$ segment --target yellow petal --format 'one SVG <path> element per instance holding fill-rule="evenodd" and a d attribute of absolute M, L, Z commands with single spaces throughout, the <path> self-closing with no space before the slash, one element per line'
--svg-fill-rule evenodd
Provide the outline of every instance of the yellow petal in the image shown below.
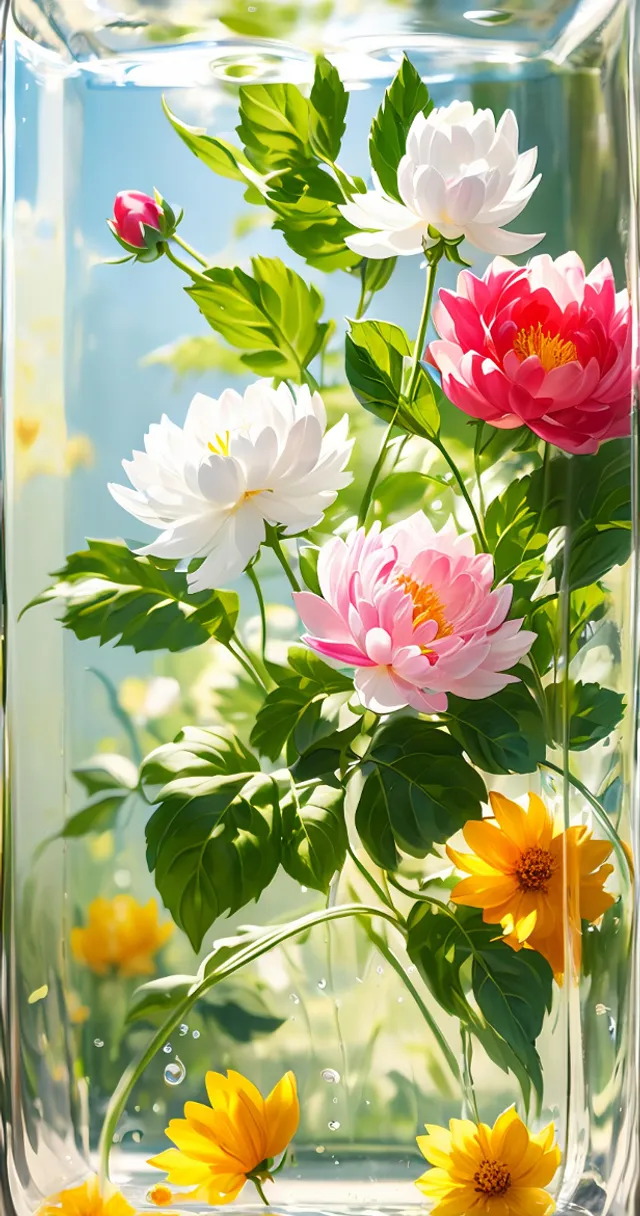
<path fill-rule="evenodd" d="M 523 852 L 528 846 L 528 836 L 526 820 L 526 814 L 519 804 L 509 799 L 505 795 L 495 792 L 491 792 L 489 798 L 491 807 L 499 826 L 508 838 Z"/>
<path fill-rule="evenodd" d="M 295 1075 L 289 1070 L 267 1097 L 265 1104 L 267 1139 L 267 1156 L 274 1157 L 285 1150 L 293 1138 L 298 1128 L 300 1117 L 300 1112 Z"/>
<path fill-rule="evenodd" d="M 462 830 L 466 841 L 475 854 L 502 874 L 512 873 L 520 857 L 520 851 L 514 843 L 494 823 L 486 821 L 469 821 Z"/>
<path fill-rule="evenodd" d="M 528 810 L 526 820 L 529 842 L 527 847 L 537 847 L 548 849 L 553 838 L 553 817 L 540 797 L 533 792 L 529 792 Z"/>

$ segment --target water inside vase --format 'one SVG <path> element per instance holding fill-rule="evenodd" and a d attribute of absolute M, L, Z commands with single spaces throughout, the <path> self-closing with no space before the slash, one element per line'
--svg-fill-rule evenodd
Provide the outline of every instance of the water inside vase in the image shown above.
<path fill-rule="evenodd" d="M 106 805 L 102 828 L 81 839 L 49 840 L 95 794 L 83 773 L 91 757 L 116 754 L 131 762 L 176 734 L 185 721 L 232 723 L 241 733 L 255 714 L 255 691 L 222 646 L 155 655 L 78 639 L 60 626 L 54 605 L 19 614 L 87 537 L 144 539 L 108 494 L 107 483 L 122 480 L 121 464 L 163 412 L 182 424 L 192 394 L 245 386 L 251 378 L 232 351 L 210 332 L 170 264 L 109 266 L 117 252 L 105 223 L 117 190 L 157 188 L 186 214 L 183 232 L 215 264 L 246 264 L 251 255 L 279 256 L 318 284 L 340 329 L 357 307 L 358 281 L 308 270 L 234 181 L 208 174 L 177 138 L 162 112 L 162 96 L 182 120 L 232 140 L 241 83 L 284 81 L 307 85 L 317 44 L 332 52 L 350 93 L 349 123 L 341 156 L 351 173 L 368 174 L 367 137 L 371 119 L 405 50 L 426 81 L 437 105 L 459 98 L 518 115 L 522 147 L 538 146 L 542 182 L 527 209 L 527 231 L 547 233 L 543 249 L 553 256 L 575 247 L 589 267 L 609 256 L 620 286 L 625 274 L 627 155 L 618 11 L 531 7 L 483 10 L 402 8 L 336 11 L 238 5 L 209 28 L 208 10 L 103 12 L 97 3 L 79 20 L 65 11 L 49 24 L 36 6 L 17 7 L 23 29 L 10 21 L 6 45 L 7 171 L 6 259 L 8 696 L 13 873 L 13 1169 L 25 1212 L 63 1185 L 79 1180 L 95 1155 L 103 1114 L 123 1069 L 151 1032 L 148 1023 L 124 1021 L 133 990 L 148 974 L 106 975 L 79 960 L 70 941 L 96 899 L 155 900 L 161 923 L 168 923 L 145 860 L 145 806 L 133 795 L 118 810 Z M 386 959 L 359 925 L 318 927 L 303 941 L 280 947 L 197 1006 L 147 1067 L 117 1128 L 111 1174 L 139 1209 L 159 1174 L 145 1162 L 168 1146 L 163 1130 L 188 1100 L 203 1100 L 205 1071 L 237 1068 L 265 1091 L 290 1067 L 298 1077 L 303 1115 L 294 1156 L 278 1180 L 277 1211 L 412 1211 L 422 1200 L 413 1183 L 424 1167 L 414 1139 L 426 1123 L 443 1123 L 464 1111 L 461 1096 L 397 969 L 415 979 L 415 969 L 399 947 Z M 601 1211 L 612 1174 L 620 1100 L 620 978 L 626 964 L 613 956 L 596 992 L 585 979 L 586 1018 L 581 1021 L 577 993 L 559 991 L 539 1045 L 547 1078 L 540 1124 L 554 1118 L 566 1148 L 563 1211 Z M 613 601 L 604 632 L 582 659 L 582 678 L 601 670 L 624 692 L 629 667 L 626 570 L 617 568 L 608 576 Z M 281 874 L 256 904 L 212 926 L 201 953 L 248 922 L 267 925 L 315 910 L 324 900 Z M 337 340 L 318 371 L 332 418 L 348 409 L 361 471 L 372 465 L 382 432 L 347 393 Z M 418 258 L 406 258 L 375 302 L 375 315 L 416 330 L 425 275 Z M 286 581 L 270 554 L 260 561 L 272 628 L 271 661 L 282 662 L 300 630 Z M 583 760 L 581 779 L 597 785 L 620 764 L 608 787 L 611 806 L 624 816 L 628 739 L 623 728 Z M 519 1097 L 517 1082 L 477 1049 L 472 1068 L 487 1122 Z M 185 935 L 175 929 L 153 959 L 157 974 L 194 974 L 198 961 Z M 463 458 L 470 444 L 465 418 L 453 410 L 442 422 L 453 447 Z M 452 511 L 446 476 L 428 502 L 439 527 Z M 242 636 L 252 644 L 260 621 L 248 588 L 243 596 Z M 345 871 L 331 898 L 364 897 L 354 868 Z M 459 1053 L 457 1024 L 433 1006 L 432 1016 Z M 527 793 L 533 777 L 494 779 L 511 796 Z M 405 478 L 398 508 L 412 507 L 416 488 Z M 459 268 L 446 264 L 439 285 L 453 287 Z M 347 495 L 336 528 L 358 509 Z M 580 1062 L 587 1038 L 587 1082 Z M 475 272 L 489 260 L 476 254 Z"/>

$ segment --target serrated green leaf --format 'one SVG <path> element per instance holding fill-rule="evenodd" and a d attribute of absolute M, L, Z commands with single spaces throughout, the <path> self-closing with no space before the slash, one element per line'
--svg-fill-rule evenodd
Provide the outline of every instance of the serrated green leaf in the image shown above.
<path fill-rule="evenodd" d="M 289 758 L 292 763 L 296 754 L 305 751 L 320 739 L 339 729 L 343 709 L 353 694 L 353 684 L 345 675 L 331 668 L 305 647 L 292 647 L 289 652 L 289 672 L 281 677 L 280 686 L 269 693 L 257 716 L 250 743 L 262 754 L 275 762 L 289 741 L 293 741 L 295 752 Z M 352 724 L 353 715 L 348 714 L 344 727 Z"/>
<path fill-rule="evenodd" d="M 403 394 L 405 375 L 405 360 L 413 351 L 405 330 L 389 322 L 373 320 L 351 321 L 345 345 L 346 374 L 355 396 L 363 406 L 389 423 L 394 418 L 397 426 L 413 434 L 432 439 L 439 434 L 440 418 L 433 384 L 427 373 L 420 367 L 417 384 L 410 402 Z"/>
<path fill-rule="evenodd" d="M 164 112 L 177 134 L 193 154 L 217 175 L 246 183 L 255 184 L 256 173 L 241 149 L 221 139 L 207 135 L 204 129 L 186 124 L 173 113 L 163 97 L 162 104 Z"/>
<path fill-rule="evenodd" d="M 495 577 L 497 581 L 524 576 L 538 581 L 545 572 L 544 554 L 548 543 L 548 530 L 542 494 L 541 478 L 528 475 L 510 483 L 489 505 L 485 515 L 485 534 L 494 559 Z"/>
<path fill-rule="evenodd" d="M 546 751 L 544 722 L 537 704 L 525 684 L 521 682 L 508 685 L 498 693 L 479 701 L 470 701 L 450 695 L 448 706 L 448 728 L 474 764 L 484 771 L 497 774 L 535 772 L 539 763 L 545 760 Z"/>
<path fill-rule="evenodd" d="M 609 736 L 622 720 L 625 709 L 625 697 L 619 693 L 596 684 L 567 681 L 549 685 L 545 690 L 549 722 L 556 742 L 563 745 L 565 732 L 565 713 L 568 717 L 566 744 L 570 750 L 579 751 L 586 750 Z M 569 705 L 565 711 L 567 697 Z"/>
<path fill-rule="evenodd" d="M 327 894 L 332 877 L 343 865 L 346 853 L 347 839 L 344 818 L 344 788 L 315 782 L 314 784 L 295 788 L 282 802 L 283 847 L 282 866 L 297 882 Z"/>
<path fill-rule="evenodd" d="M 89 539 L 88 549 L 71 554 L 62 568 L 54 573 L 56 581 L 22 611 L 39 604 L 58 601 L 64 608 L 61 623 L 80 639 L 96 638 L 103 644 L 116 639 L 116 645 L 131 645 L 136 652 L 154 650 L 179 651 L 200 645 L 215 636 L 224 642 L 231 639 L 239 611 L 239 601 L 236 592 L 220 591 L 193 593 L 189 591 L 185 574 L 176 572 L 169 564 L 134 555 L 123 543 Z"/>
<path fill-rule="evenodd" d="M 397 180 L 397 171 L 400 160 L 405 153 L 407 136 L 412 123 L 418 113 L 429 114 L 433 106 L 427 87 L 409 59 L 405 57 L 399 70 L 385 93 L 383 101 L 372 123 L 369 144 L 371 163 L 383 189 L 390 197 L 400 202 Z"/>
<path fill-rule="evenodd" d="M 184 792 L 188 789 L 195 794 L 216 785 L 216 781 L 230 778 L 239 779 L 241 785 L 259 770 L 258 760 L 231 729 L 222 726 L 207 728 L 188 726 L 180 731 L 174 742 L 162 745 L 147 755 L 140 769 L 140 788 L 149 803 L 164 799 L 174 793 Z"/>
<path fill-rule="evenodd" d="M 425 857 L 435 844 L 445 842 L 469 820 L 482 818 L 482 801 L 486 799 L 486 789 L 480 777 L 464 758 L 459 743 L 439 728 L 425 721 L 403 717 L 392 719 L 377 731 L 366 754 L 363 767 L 366 777 L 356 812 L 356 828 L 364 846 L 375 863 L 386 869 L 395 869 L 399 861 L 399 850 L 416 857 Z"/>
<path fill-rule="evenodd" d="M 363 258 L 359 270 L 361 279 L 363 284 L 364 294 L 372 296 L 383 289 L 390 280 L 397 264 L 397 257 L 373 259 Z"/>
<path fill-rule="evenodd" d="M 273 226 L 282 233 L 290 248 L 313 266 L 325 272 L 341 269 L 350 270 L 360 262 L 360 257 L 346 246 L 344 238 L 356 229 L 340 213 L 339 205 L 345 201 L 343 190 L 324 168 L 316 164 L 299 173 L 290 171 L 269 182 L 265 201 L 278 218 Z"/>
<path fill-rule="evenodd" d="M 300 168 L 314 162 L 314 154 L 310 142 L 309 119 L 309 102 L 294 84 L 252 84 L 239 88 L 239 104 L 240 122 L 237 131 L 249 160 L 261 174 L 280 169 Z"/>
<path fill-rule="evenodd" d="M 316 60 L 314 80 L 310 95 L 309 122 L 309 136 L 313 151 L 322 159 L 331 163 L 337 160 L 346 125 L 345 120 L 348 103 L 348 96 L 337 69 L 321 54 Z"/>
<path fill-rule="evenodd" d="M 212 267 L 186 289 L 210 325 L 232 345 L 243 350 L 242 361 L 257 374 L 302 382 L 305 369 L 322 348 L 329 334 L 329 325 L 319 321 L 325 304 L 320 293 L 277 258 L 252 258 L 253 277 L 238 267 Z"/>

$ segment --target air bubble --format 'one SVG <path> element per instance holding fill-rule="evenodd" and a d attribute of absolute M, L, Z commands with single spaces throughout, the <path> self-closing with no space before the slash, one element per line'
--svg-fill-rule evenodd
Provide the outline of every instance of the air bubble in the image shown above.
<path fill-rule="evenodd" d="M 376 968 L 376 970 L 377 974 L 381 975 L 385 972 L 383 966 L 379 965 Z"/>
<path fill-rule="evenodd" d="M 94 1039 L 94 1045 L 96 1048 L 100 1048 L 104 1047 L 104 1041 L 99 1038 L 95 1038 L 97 1039 Z"/>
<path fill-rule="evenodd" d="M 187 1024 L 181 1024 L 179 1027 L 179 1032 L 180 1036 L 184 1037 L 188 1034 L 189 1028 Z"/>
<path fill-rule="evenodd" d="M 331 1120 L 333 1121 L 329 1121 L 328 1126 L 329 1130 L 333 1131 L 337 1131 L 340 1127 L 340 1122 L 336 1120 Z"/>
<path fill-rule="evenodd" d="M 406 970 L 406 974 L 409 975 L 414 974 L 416 970 L 416 968 L 414 965 L 410 965 Z"/>
<path fill-rule="evenodd" d="M 325 1146 L 323 1145 L 317 1145 L 315 1151 L 319 1154 L 323 1154 L 325 1151 Z"/>
<path fill-rule="evenodd" d="M 323 979 L 319 980 L 317 985 L 319 989 L 323 990 L 326 989 L 327 983 L 326 978 L 321 978 Z"/>
<path fill-rule="evenodd" d="M 321 1071 L 321 1078 L 328 1083 L 337 1084 L 340 1082 L 340 1074 L 336 1069 L 326 1068 Z"/>
<path fill-rule="evenodd" d="M 155 1102 L 152 1107 L 153 1112 L 157 1114 L 160 1113 L 163 1108 L 161 1103 Z"/>
<path fill-rule="evenodd" d="M 192 1030 L 192 1038 L 196 1040 L 199 1039 L 200 1035 L 200 1031 L 196 1030 Z"/>
<path fill-rule="evenodd" d="M 162 1051 L 166 1054 L 171 1054 L 173 1050 L 171 1045 L 170 1043 L 166 1043 L 163 1047 Z"/>
<path fill-rule="evenodd" d="M 184 1079 L 186 1075 L 186 1069 L 184 1063 L 176 1056 L 175 1060 L 168 1064 L 164 1070 L 164 1080 L 167 1085 L 172 1086 L 179 1085 Z"/>
<path fill-rule="evenodd" d="M 335 1096 L 332 1100 L 333 1104 L 338 1104 L 338 1098 L 336 1097 Z"/>
<path fill-rule="evenodd" d="M 291 993 L 289 998 L 293 1003 L 297 1005 L 300 1004 L 300 999 L 295 993 Z"/>

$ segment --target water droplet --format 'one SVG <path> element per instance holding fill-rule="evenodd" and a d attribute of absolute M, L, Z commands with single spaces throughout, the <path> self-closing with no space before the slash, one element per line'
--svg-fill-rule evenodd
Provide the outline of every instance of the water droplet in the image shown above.
<path fill-rule="evenodd" d="M 331 1120 L 333 1121 L 329 1121 L 328 1126 L 329 1130 L 335 1131 L 340 1128 L 340 1122 L 336 1120 Z"/>
<path fill-rule="evenodd" d="M 376 967 L 376 971 L 379 975 L 383 974 L 384 970 L 383 966 L 379 965 Z"/>
<path fill-rule="evenodd" d="M 316 1153 L 321 1154 L 325 1152 L 325 1146 L 323 1145 L 319 1145 L 315 1148 Z"/>
<path fill-rule="evenodd" d="M 356 982 L 362 984 L 363 982 L 363 980 L 359 977 L 356 976 Z"/>
<path fill-rule="evenodd" d="M 186 1075 L 186 1068 L 182 1061 L 176 1056 L 174 1060 L 165 1067 L 164 1072 L 164 1080 L 167 1085 L 172 1086 L 179 1085 L 184 1079 Z"/>
<path fill-rule="evenodd" d="M 196 1030 L 192 1030 L 192 1038 L 197 1040 L 200 1036 L 200 1031 Z"/>
<path fill-rule="evenodd" d="M 296 1018 L 293 1014 L 289 1020 L 292 1022 L 296 1022 Z"/>
<path fill-rule="evenodd" d="M 135 1105 L 134 1107 L 134 1111 L 138 1113 L 140 1112 L 141 1108 L 141 1106 L 139 1105 Z"/>
<path fill-rule="evenodd" d="M 305 886 L 301 886 L 300 889 L 302 893 L 306 893 L 308 892 L 308 888 Z"/>
<path fill-rule="evenodd" d="M 134 1129 L 136 1130 L 126 1131 L 121 1134 L 121 1141 L 123 1144 L 127 1141 L 132 1141 L 135 1143 L 140 1143 L 143 1138 L 143 1132 L 139 1129 Z"/>
<path fill-rule="evenodd" d="M 162 1104 L 157 1102 L 153 1104 L 152 1109 L 155 1114 L 160 1113 L 162 1109 Z"/>
<path fill-rule="evenodd" d="M 436 499 L 431 504 L 433 510 L 438 511 L 442 509 L 442 502 L 440 499 Z"/>
<path fill-rule="evenodd" d="M 94 1045 L 96 1048 L 100 1048 L 104 1047 L 104 1041 L 99 1038 L 95 1038 L 97 1039 L 94 1039 Z"/>
<path fill-rule="evenodd" d="M 321 1071 L 321 1078 L 328 1083 L 336 1084 L 340 1082 L 340 1073 L 334 1069 L 326 1068 Z"/>
<path fill-rule="evenodd" d="M 327 987 L 327 982 L 325 978 L 321 978 L 323 979 L 319 980 L 317 985 L 319 989 L 323 990 Z"/>
<path fill-rule="evenodd" d="M 163 1047 L 162 1051 L 166 1054 L 171 1054 L 173 1049 L 170 1043 L 166 1043 Z"/>
<path fill-rule="evenodd" d="M 179 1028 L 179 1034 L 183 1037 L 188 1034 L 189 1028 L 187 1024 L 181 1024 Z"/>
<path fill-rule="evenodd" d="M 410 975 L 416 972 L 416 968 L 414 965 L 410 965 L 406 970 L 407 975 Z"/>
<path fill-rule="evenodd" d="M 136 1143 L 140 1143 L 143 1139 L 143 1135 L 142 1131 L 138 1130 L 133 1130 L 131 1135 L 132 1140 Z"/>
<path fill-rule="evenodd" d="M 401 1004 L 404 1003 L 404 997 L 401 996 L 397 998 L 397 1003 Z"/>
<path fill-rule="evenodd" d="M 610 1015 L 608 1018 L 608 1029 L 609 1035 L 612 1040 L 615 1040 L 616 1034 L 616 1022 Z"/>
<path fill-rule="evenodd" d="M 293 1003 L 297 1005 L 300 1004 L 300 999 L 295 993 L 291 993 L 289 998 Z"/>
<path fill-rule="evenodd" d="M 365 1100 L 365 1105 L 369 1106 L 371 1105 L 370 1100 Z"/>
<path fill-rule="evenodd" d="M 120 869 L 113 874 L 115 885 L 121 889 L 125 889 L 129 887 L 131 883 L 131 875 L 129 871 L 125 869 Z"/>
<path fill-rule="evenodd" d="M 332 1100 L 333 1104 L 338 1104 L 338 1098 L 336 1097 L 335 1096 Z"/>

